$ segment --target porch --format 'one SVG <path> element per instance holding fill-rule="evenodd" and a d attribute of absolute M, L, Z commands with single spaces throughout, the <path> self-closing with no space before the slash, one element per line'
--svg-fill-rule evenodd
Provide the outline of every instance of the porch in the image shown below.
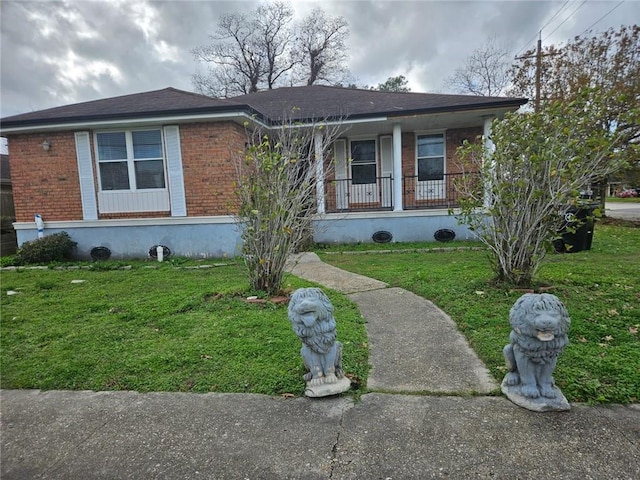
<path fill-rule="evenodd" d="M 397 205 L 397 197 L 394 193 L 394 183 L 392 175 L 376 177 L 375 182 L 367 183 L 358 182 L 351 179 L 334 179 L 325 181 L 324 212 L 329 213 L 359 212 L 372 211 L 395 211 L 425 209 L 446 209 L 459 207 L 459 195 L 455 187 L 455 183 L 464 177 L 462 173 L 450 173 L 419 177 L 415 175 L 402 177 L 402 186 L 401 205 Z"/>

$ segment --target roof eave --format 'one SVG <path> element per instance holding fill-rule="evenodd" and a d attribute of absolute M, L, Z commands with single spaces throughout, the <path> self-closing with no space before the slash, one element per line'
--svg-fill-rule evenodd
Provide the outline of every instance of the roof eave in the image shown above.
<path fill-rule="evenodd" d="M 0 121 L 0 134 L 21 133 L 82 128 L 101 128 L 129 123 L 185 122 L 191 119 L 201 121 L 209 119 L 214 120 L 220 120 L 228 117 L 230 119 L 242 117 L 263 125 L 268 124 L 268 120 L 259 112 L 247 104 L 236 106 L 205 107 L 129 113 L 121 114 L 101 114 L 28 120 L 6 121 Z"/>
<path fill-rule="evenodd" d="M 471 105 L 467 104 L 463 105 L 414 109 L 406 110 L 397 110 L 377 112 L 355 114 L 340 116 L 329 116 L 324 118 L 312 117 L 296 118 L 287 120 L 294 123 L 304 125 L 321 123 L 352 122 L 360 122 L 369 120 L 374 121 L 378 121 L 382 119 L 391 119 L 395 117 L 404 117 L 424 115 L 432 115 L 444 113 L 457 113 L 470 111 L 487 110 L 516 110 L 527 103 L 529 99 L 523 98 L 518 98 L 505 101 L 500 101 Z M 278 120 L 274 120 L 269 123 L 274 126 L 283 125 Z"/>

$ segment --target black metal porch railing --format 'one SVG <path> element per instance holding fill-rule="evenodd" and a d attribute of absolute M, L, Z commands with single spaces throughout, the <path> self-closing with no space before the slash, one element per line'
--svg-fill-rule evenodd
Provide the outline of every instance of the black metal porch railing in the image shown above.
<path fill-rule="evenodd" d="M 325 207 L 327 212 L 361 211 L 365 210 L 369 211 L 374 210 L 391 210 L 393 207 L 393 183 L 391 175 L 383 177 L 377 177 L 375 183 L 355 183 L 350 179 L 329 180 L 325 182 Z"/>
<path fill-rule="evenodd" d="M 455 186 L 456 181 L 462 180 L 465 175 L 471 175 L 476 178 L 476 174 L 450 173 L 421 179 L 417 176 L 407 176 L 403 177 L 403 209 L 410 209 L 433 208 L 450 208 L 458 206 L 459 194 Z"/>
<path fill-rule="evenodd" d="M 350 179 L 329 180 L 325 182 L 325 210 L 329 213 L 338 212 L 361 211 L 392 210 L 394 206 L 393 201 L 393 179 L 390 175 L 385 177 L 377 177 L 375 183 L 355 183 Z M 415 176 L 403 176 L 403 209 L 449 208 L 458 206 L 458 193 L 453 183 L 458 179 L 462 179 L 464 174 L 457 173 L 453 174 L 444 174 L 430 179 L 422 180 Z"/>

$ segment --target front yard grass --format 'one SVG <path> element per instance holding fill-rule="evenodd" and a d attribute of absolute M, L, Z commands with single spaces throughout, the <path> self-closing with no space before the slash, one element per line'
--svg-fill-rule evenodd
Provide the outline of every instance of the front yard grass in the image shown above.
<path fill-rule="evenodd" d="M 560 358 L 555 373 L 556 382 L 570 402 L 623 403 L 637 402 L 640 397 L 640 343 L 638 331 L 640 327 L 640 228 L 629 223 L 617 222 L 607 225 L 600 222 L 596 225 L 592 250 L 567 254 L 549 254 L 538 275 L 538 286 L 546 285 L 565 303 L 571 316 L 570 344 Z M 484 251 L 470 250 L 453 250 L 449 252 L 365 254 L 358 255 L 330 254 L 318 250 L 321 259 L 338 267 L 385 281 L 391 285 L 404 288 L 432 301 L 452 317 L 499 383 L 506 372 L 501 349 L 508 343 L 510 330 L 508 315 L 510 308 L 523 292 L 492 284 L 492 273 Z M 425 338 L 425 348 L 429 348 L 429 340 Z"/>
<path fill-rule="evenodd" d="M 200 262 L 177 259 L 165 263 L 135 262 L 125 271 L 123 262 L 85 263 L 85 269 L 33 270 L 1 271 L 0 387 L 9 388 L 217 392 L 240 392 L 302 395 L 304 388 L 300 344 L 287 319 L 286 305 L 246 303 L 247 283 L 241 267 L 234 264 L 205 269 Z M 637 402 L 640 395 L 640 279 L 640 228 L 635 224 L 607 220 L 596 225 L 592 251 L 548 256 L 538 276 L 538 286 L 546 285 L 565 303 L 571 315 L 570 344 L 560 358 L 554 378 L 570 402 L 619 403 Z M 480 244 L 462 242 L 450 244 L 392 244 L 376 248 L 400 252 L 366 253 L 371 245 L 358 246 L 360 255 L 342 254 L 347 247 L 336 246 L 316 250 L 326 262 L 405 288 L 434 302 L 451 316 L 498 381 L 506 374 L 501 351 L 509 336 L 508 311 L 522 292 L 493 284 L 485 250 L 469 249 Z M 345 371 L 353 376 L 357 394 L 365 392 L 368 364 L 365 326 L 356 305 L 340 294 L 326 290 L 336 309 L 339 340 L 343 341 Z M 289 275 L 285 287 L 292 290 L 309 284 Z M 441 252 L 443 246 L 464 247 Z"/>
<path fill-rule="evenodd" d="M 299 351 L 301 345 L 288 320 L 286 304 L 248 303 L 244 300 L 250 293 L 241 267 L 235 264 L 205 269 L 177 268 L 169 263 L 132 262 L 130 271 L 121 269 L 121 261 L 103 264 L 95 263 L 91 269 L 2 271 L 1 352 L 1 388 L 10 388 L 164 391 L 217 392 L 247 392 L 274 395 L 286 394 L 301 395 L 304 390 L 304 369 Z M 365 386 L 368 367 L 365 327 L 356 305 L 337 293 L 327 292 L 333 302 L 338 325 L 338 338 L 344 345 L 343 361 L 346 373 L 355 376 L 355 384 Z M 309 285 L 294 277 L 287 277 L 287 288 L 292 289 Z M 7 295 L 8 291 L 20 292 L 14 295 Z"/>

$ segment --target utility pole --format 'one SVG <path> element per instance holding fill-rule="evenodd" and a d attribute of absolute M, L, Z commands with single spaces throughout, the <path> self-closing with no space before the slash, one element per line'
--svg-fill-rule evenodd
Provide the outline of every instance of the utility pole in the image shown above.
<path fill-rule="evenodd" d="M 535 102 L 535 111 L 538 111 L 540 107 L 541 77 L 542 57 L 542 51 L 541 44 L 542 46 L 541 34 L 541 30 L 539 36 L 537 43 L 536 60 L 536 78 L 535 87 L 536 91 Z"/>
<path fill-rule="evenodd" d="M 541 30 L 539 36 L 537 43 L 536 53 L 532 55 L 517 57 L 515 58 L 516 60 L 532 58 L 536 58 L 535 86 L 535 101 L 534 105 L 535 111 L 539 111 L 541 100 L 541 85 L 542 63 L 542 57 L 547 56 L 559 55 L 559 53 L 554 53 L 542 54 L 542 47 Z"/>

